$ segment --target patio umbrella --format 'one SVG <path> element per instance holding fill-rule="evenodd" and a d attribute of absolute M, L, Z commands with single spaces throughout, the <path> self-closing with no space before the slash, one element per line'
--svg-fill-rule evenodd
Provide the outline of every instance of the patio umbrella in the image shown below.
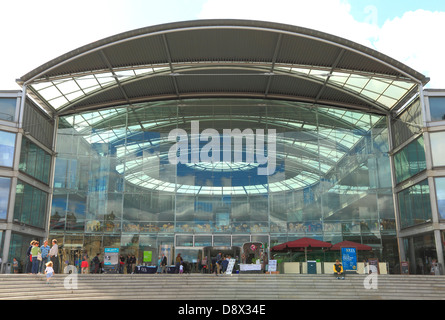
<path fill-rule="evenodd" d="M 329 249 L 334 250 L 341 250 L 342 247 L 347 248 L 356 248 L 357 250 L 364 251 L 368 251 L 372 250 L 372 247 L 370 246 L 355 242 L 349 241 L 345 240 L 347 241 L 343 241 L 334 245 Z"/>
<path fill-rule="evenodd" d="M 307 261 L 307 249 L 310 248 L 330 248 L 333 244 L 315 239 L 305 237 L 303 238 L 302 238 L 291 241 L 272 247 L 273 250 L 277 250 L 278 251 L 286 249 L 304 249 L 306 261 Z"/>

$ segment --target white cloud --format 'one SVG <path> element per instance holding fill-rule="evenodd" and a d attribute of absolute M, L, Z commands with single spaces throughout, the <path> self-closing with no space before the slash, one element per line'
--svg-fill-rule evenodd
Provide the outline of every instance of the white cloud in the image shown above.
<path fill-rule="evenodd" d="M 422 10 L 418 10 L 413 12 L 407 12 L 401 17 L 386 21 L 379 31 L 379 35 L 374 43 L 375 49 L 402 62 L 416 70 L 431 78 L 431 80 L 428 86 L 436 88 L 445 88 L 445 66 L 443 41 L 440 37 L 440 33 L 445 29 L 445 12 L 434 12 Z"/>
<path fill-rule="evenodd" d="M 445 65 L 442 50 L 442 41 L 436 36 L 445 29 L 445 12 L 434 12 L 422 10 L 411 12 L 406 12 L 403 16 L 388 20 L 380 28 L 376 22 L 379 12 L 378 8 L 373 6 L 366 7 L 367 17 L 362 21 L 358 21 L 352 16 L 350 3 L 345 0 L 316 0 L 308 1 L 286 0 L 241 0 L 208 0 L 204 5 L 199 17 L 203 19 L 218 18 L 227 18 L 261 20 L 283 23 L 305 27 L 333 34 L 349 40 L 354 41 L 377 50 L 405 64 L 431 78 L 429 87 L 445 88 Z"/>

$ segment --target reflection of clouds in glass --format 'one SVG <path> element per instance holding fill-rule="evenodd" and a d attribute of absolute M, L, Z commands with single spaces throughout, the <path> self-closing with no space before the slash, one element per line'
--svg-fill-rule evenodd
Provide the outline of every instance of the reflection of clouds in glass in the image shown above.
<path fill-rule="evenodd" d="M 436 166 L 441 166 L 445 165 L 445 148 L 443 148 L 443 143 L 445 140 L 445 132 L 438 132 L 436 133 L 432 133 L 430 134 L 431 140 L 431 146 L 433 161 L 433 165 Z"/>
<path fill-rule="evenodd" d="M 8 178 L 0 178 L 0 219 L 6 219 L 8 207 L 9 200 L 10 186 L 10 179 Z"/>
<path fill-rule="evenodd" d="M 439 213 L 441 218 L 445 219 L 445 178 L 437 178 L 435 179 L 436 185 L 436 192 L 438 207 Z"/>

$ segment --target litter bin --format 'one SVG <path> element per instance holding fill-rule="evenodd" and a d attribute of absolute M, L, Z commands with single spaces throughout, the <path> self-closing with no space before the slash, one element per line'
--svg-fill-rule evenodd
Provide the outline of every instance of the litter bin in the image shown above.
<path fill-rule="evenodd" d="M 308 274 L 317 274 L 317 272 L 316 261 L 308 261 L 307 264 L 307 270 Z"/>
<path fill-rule="evenodd" d="M 4 263 L 3 266 L 3 273 L 8 274 L 10 274 L 12 269 L 12 264 L 10 263 Z"/>

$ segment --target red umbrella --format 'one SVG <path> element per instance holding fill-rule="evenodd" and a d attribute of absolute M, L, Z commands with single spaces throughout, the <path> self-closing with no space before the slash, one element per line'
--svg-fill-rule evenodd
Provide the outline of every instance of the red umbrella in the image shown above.
<path fill-rule="evenodd" d="M 272 247 L 272 250 L 277 251 L 279 251 L 287 249 L 301 249 L 299 250 L 304 249 L 305 253 L 306 261 L 307 259 L 307 249 L 310 248 L 329 248 L 333 245 L 330 243 L 326 242 L 315 239 L 305 237 L 295 240 L 291 241 Z"/>
<path fill-rule="evenodd" d="M 329 249 L 334 250 L 341 250 L 342 247 L 349 248 L 356 248 L 357 250 L 361 250 L 368 251 L 372 250 L 372 247 L 367 245 L 350 241 L 344 241 L 334 245 Z"/>
<path fill-rule="evenodd" d="M 332 244 L 327 242 L 322 241 L 315 239 L 305 237 L 296 240 L 290 241 L 285 243 L 288 248 L 307 248 L 311 247 L 316 248 L 328 248 L 332 247 Z"/>

